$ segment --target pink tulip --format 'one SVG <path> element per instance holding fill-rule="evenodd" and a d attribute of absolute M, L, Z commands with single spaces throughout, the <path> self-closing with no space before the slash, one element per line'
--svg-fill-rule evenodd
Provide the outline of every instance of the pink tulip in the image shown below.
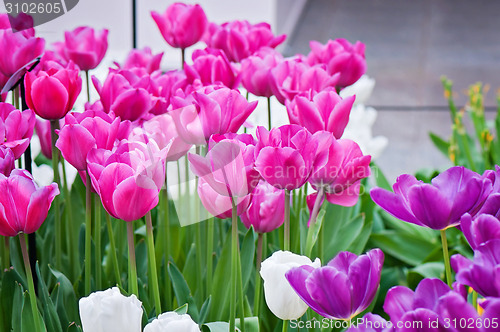
<path fill-rule="evenodd" d="M 157 85 L 159 90 L 159 95 L 164 99 L 166 106 L 170 105 L 170 98 L 180 89 L 181 91 L 185 89 L 188 85 L 186 75 L 183 70 L 173 70 L 167 72 L 160 76 L 155 79 Z M 152 113 L 158 114 L 153 111 Z"/>
<path fill-rule="evenodd" d="M 2 145 L 0 145 L 0 173 L 6 176 L 8 176 L 15 167 L 15 158 L 13 153 L 11 149 L 7 148 Z"/>
<path fill-rule="evenodd" d="M 342 99 L 333 88 L 328 88 L 319 92 L 311 91 L 297 95 L 292 101 L 286 101 L 286 106 L 290 121 L 290 123 L 300 125 L 305 127 L 312 133 L 323 130 L 332 132 L 335 138 L 340 138 L 349 121 L 349 117 L 355 98 L 356 97 L 352 96 Z"/>
<path fill-rule="evenodd" d="M 280 103 L 285 104 L 285 100 L 292 100 L 298 94 L 312 90 L 316 92 L 322 91 L 328 87 L 335 87 L 338 81 L 339 75 L 337 74 L 332 76 L 321 66 L 311 66 L 299 59 L 295 58 L 291 59 L 285 60 L 276 66 L 271 72 L 273 79 L 272 89 L 274 94 Z"/>
<path fill-rule="evenodd" d="M 193 145 L 185 143 L 178 135 L 176 127 L 171 115 L 168 112 L 154 117 L 146 121 L 139 127 L 134 128 L 130 134 L 129 139 L 131 141 L 139 141 L 145 143 L 150 142 L 148 141 L 153 139 L 160 149 L 166 148 L 168 152 L 167 151 L 166 161 L 176 161 L 187 153 Z"/>
<path fill-rule="evenodd" d="M 193 65 L 185 65 L 185 70 L 188 82 L 191 84 L 196 80 L 200 80 L 203 85 L 209 85 L 217 83 L 221 83 L 229 88 L 234 89 L 238 87 L 240 80 L 236 72 L 236 71 L 230 63 L 226 55 L 222 50 L 208 48 L 207 49 L 194 51 L 192 57 L 193 61 Z"/>
<path fill-rule="evenodd" d="M 95 87 L 100 96 L 104 111 L 108 113 L 112 111 L 117 116 L 124 120 L 135 121 L 146 115 L 154 106 L 153 97 L 149 91 L 151 80 L 150 76 L 139 76 L 135 73 L 129 70 L 111 70 L 103 85 L 94 77 L 92 79 Z"/>
<path fill-rule="evenodd" d="M 66 69 L 54 63 L 48 69 L 40 71 L 37 73 L 30 72 L 26 73 L 24 82 L 26 89 L 26 102 L 29 108 L 33 110 L 36 114 L 45 119 L 52 120 L 62 119 L 72 108 L 81 90 L 82 81 L 79 75 L 79 71 L 71 61 Z"/>
<path fill-rule="evenodd" d="M 11 29 L 15 32 L 22 32 L 26 33 L 31 36 L 35 36 L 34 25 L 34 21 L 32 16 L 23 12 L 21 12 L 16 16 L 4 13 L 0 14 L 0 29 L 6 29 L 11 30 Z"/>
<path fill-rule="evenodd" d="M 265 181 L 260 181 L 252 194 L 252 199 L 249 207 L 246 212 L 240 216 L 243 223 L 248 230 L 252 225 L 257 233 L 265 233 L 270 232 L 280 227 L 284 221 L 284 191 L 276 188 Z"/>
<path fill-rule="evenodd" d="M 320 64 L 325 64 L 329 73 L 333 75 L 338 73 L 340 76 L 336 86 L 342 88 L 351 85 L 357 81 L 366 71 L 365 49 L 365 45 L 358 41 L 353 45 L 344 39 L 337 39 L 335 40 L 330 40 L 324 45 L 316 41 L 311 41 L 310 44 L 311 51 L 308 56 L 307 60 L 309 64 L 313 65 Z"/>
<path fill-rule="evenodd" d="M 198 194 L 203 205 L 208 212 L 214 216 L 221 219 L 231 218 L 232 214 L 232 199 L 236 199 L 237 209 L 237 215 L 242 215 L 247 209 L 250 203 L 251 199 L 251 195 L 248 195 L 241 197 L 232 198 L 228 196 L 218 194 L 203 178 L 200 178 L 198 185 Z"/>
<path fill-rule="evenodd" d="M 240 73 L 243 87 L 256 96 L 269 97 L 273 96 L 271 70 L 284 60 L 283 59 L 282 55 L 273 49 L 267 47 L 246 58 L 241 61 L 241 71 Z"/>
<path fill-rule="evenodd" d="M 235 20 L 236 21 L 227 22 L 220 25 L 211 22 L 208 31 L 206 41 L 208 47 L 221 49 L 226 53 L 230 61 L 239 62 L 244 59 L 253 54 L 263 47 L 267 47 L 274 48 L 280 44 L 286 39 L 286 35 L 282 35 L 275 37 L 272 32 L 269 24 L 264 22 L 253 25 L 245 20 L 241 21 Z"/>
<path fill-rule="evenodd" d="M 108 46 L 107 36 L 109 30 L 105 29 L 98 33 L 91 27 L 84 26 L 76 28 L 72 31 L 65 31 L 65 43 L 64 54 L 67 59 L 72 61 L 78 65 L 81 70 L 86 71 L 96 68 L 102 60 L 107 50 Z"/>
<path fill-rule="evenodd" d="M 93 112 L 87 111 L 78 115 L 70 113 L 65 117 L 65 124 L 59 132 L 56 146 L 61 152 L 66 161 L 67 161 L 78 170 L 87 170 L 87 163 L 86 159 L 89 152 L 92 148 L 111 150 L 115 144 L 120 125 L 120 119 L 116 118 L 110 122 L 106 121 L 107 114 L 102 111 L 102 116 L 97 115 Z"/>
<path fill-rule="evenodd" d="M 331 136 L 331 143 L 328 149 L 328 162 L 322 167 L 315 169 L 308 182 L 317 190 L 321 189 L 330 203 L 345 206 L 354 206 L 358 200 L 361 179 L 368 177 L 370 174 L 370 166 L 371 156 L 362 154 L 361 150 L 355 141 L 344 139 L 336 140 Z M 311 197 L 315 198 L 317 194 L 312 194 Z"/>
<path fill-rule="evenodd" d="M 19 169 L 14 169 L 8 177 L 0 173 L 0 204 L 2 213 L 0 213 L 0 235 L 7 236 L 15 236 L 20 233 L 30 234 L 36 231 L 44 221 L 47 216 L 49 208 L 55 196 L 59 194 L 58 184 L 54 183 L 45 187 L 38 187 L 31 175 L 27 171 Z"/>
<path fill-rule="evenodd" d="M 309 178 L 313 170 L 324 165 L 327 161 L 328 149 L 328 145 L 331 135 L 325 132 L 320 132 L 312 134 L 304 128 L 297 125 L 285 125 L 280 127 L 271 129 L 270 131 L 260 125 L 257 129 L 256 162 L 255 160 L 256 169 L 267 182 L 279 189 L 285 189 L 292 190 L 301 187 Z"/>
<path fill-rule="evenodd" d="M 183 49 L 193 45 L 199 41 L 205 32 L 208 23 L 207 18 L 201 6 L 197 4 L 196 5 L 192 5 L 181 3 L 174 3 L 167 8 L 164 14 L 156 13 L 158 12 L 151 12 L 152 17 L 158 26 L 163 37 L 170 46 Z"/>
<path fill-rule="evenodd" d="M 237 90 L 233 90 L 226 88 L 221 88 L 207 93 L 197 92 L 192 93 L 190 98 L 171 97 L 171 102 L 173 109 L 171 113 L 179 135 L 184 141 L 190 144 L 201 145 L 206 144 L 211 135 L 237 132 L 257 105 L 256 101 L 250 103 Z"/>
<path fill-rule="evenodd" d="M 131 221 L 141 218 L 158 204 L 158 195 L 165 179 L 165 166 L 162 161 L 164 152 L 159 150 L 157 146 L 152 142 L 145 144 L 138 142 L 125 143 L 118 147 L 114 152 L 103 149 L 91 149 L 87 157 L 88 171 L 93 185 L 100 197 L 106 211 L 113 217 L 127 221 Z"/>
<path fill-rule="evenodd" d="M 4 23 L 0 24 L 0 50 L 2 50 L 0 58 L 0 73 L 8 77 L 12 76 L 16 72 L 30 62 L 43 53 L 45 45 L 44 39 L 35 37 L 35 32 L 33 28 L 17 32 L 13 32 L 8 21 L 7 14 L 0 14 Z"/>
<path fill-rule="evenodd" d="M 29 145 L 34 130 L 35 122 L 35 114 L 30 110 L 20 111 L 10 104 L 6 103 L 0 103 L 0 146 L 11 149 L 16 159 L 20 158 Z"/>
<path fill-rule="evenodd" d="M 153 55 L 151 50 L 148 46 L 142 49 L 143 50 L 134 49 L 130 51 L 122 66 L 115 62 L 119 69 L 126 69 L 133 70 L 137 68 L 141 68 L 145 70 L 149 75 L 156 71 L 160 69 L 160 64 L 163 56 L 163 52 L 158 54 Z"/>

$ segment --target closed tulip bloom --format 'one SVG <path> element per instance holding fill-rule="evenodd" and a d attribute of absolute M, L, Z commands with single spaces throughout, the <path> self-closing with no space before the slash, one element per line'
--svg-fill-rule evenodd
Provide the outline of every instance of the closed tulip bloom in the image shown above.
<path fill-rule="evenodd" d="M 261 267 L 260 274 L 264 282 L 264 292 L 266 304 L 274 315 L 283 320 L 299 319 L 307 311 L 307 305 L 294 291 L 284 275 L 290 270 L 302 266 L 312 268 L 320 268 L 321 262 L 318 257 L 313 261 L 307 257 L 299 255 L 286 251 L 276 251 L 268 258 L 262 262 Z"/>
<path fill-rule="evenodd" d="M 316 169 L 310 177 L 309 182 L 315 190 L 321 189 L 330 203 L 345 206 L 354 206 L 358 200 L 361 179 L 368 177 L 370 174 L 370 169 L 369 165 L 372 157 L 363 155 L 358 145 L 353 141 L 345 139 L 335 140 L 332 136 L 332 140 L 328 150 L 328 161 L 323 167 Z"/>
<path fill-rule="evenodd" d="M 184 91 L 188 84 L 186 75 L 183 70 L 173 70 L 165 73 L 155 79 L 155 81 L 159 88 L 160 94 L 164 99 L 167 107 L 170 105 L 170 100 L 173 95 L 178 91 Z M 167 110 L 165 109 L 162 113 L 163 113 Z"/>
<path fill-rule="evenodd" d="M 115 118 L 111 123 L 105 120 L 106 115 L 103 111 L 103 118 L 91 111 L 87 111 L 81 114 L 77 114 L 78 118 L 70 112 L 65 118 L 65 124 L 58 133 L 58 138 L 55 146 L 61 151 L 63 157 L 67 161 L 79 171 L 83 171 L 87 169 L 87 155 L 92 148 L 111 150 L 114 146 L 120 126 L 120 118 Z"/>
<path fill-rule="evenodd" d="M 172 331 L 195 332 L 200 332 L 200 328 L 192 319 L 189 314 L 179 314 L 175 312 L 168 312 L 160 315 L 156 318 L 150 323 L 145 326 L 144 332 L 159 332 Z"/>
<path fill-rule="evenodd" d="M 492 239 L 477 247 L 474 252 L 474 258 L 472 261 L 459 254 L 451 256 L 451 264 L 456 273 L 456 280 L 460 283 L 471 287 L 482 296 L 487 297 L 500 297 L 500 239 Z"/>
<path fill-rule="evenodd" d="M 21 232 L 27 234 L 33 233 L 39 228 L 46 218 L 51 204 L 55 197 L 60 192 L 56 183 L 43 187 L 38 187 L 31 175 L 26 170 L 14 169 L 8 177 L 0 173 L 0 204 L 2 213 L 0 213 L 0 235 L 7 236 L 15 236 Z"/>
<path fill-rule="evenodd" d="M 252 225 L 257 233 L 268 233 L 280 227 L 284 221 L 284 191 L 276 188 L 266 182 L 261 180 L 252 193 L 252 198 L 251 203 L 247 211 L 240 216 L 242 221 L 246 228 L 250 229 Z"/>
<path fill-rule="evenodd" d="M 141 218 L 158 204 L 158 195 L 165 179 L 164 151 L 160 151 L 153 141 L 146 144 L 138 142 L 124 142 L 114 151 L 102 149 L 91 149 L 87 156 L 88 171 L 94 187 L 101 198 L 104 207 L 109 214 L 116 218 L 126 221 L 131 221 Z"/>
<path fill-rule="evenodd" d="M 219 83 L 221 83 L 225 86 L 232 89 L 236 89 L 240 83 L 240 79 L 234 67 L 232 66 L 224 52 L 218 49 L 207 48 L 203 50 L 199 49 L 194 51 L 192 56 L 193 64 L 191 65 L 185 65 L 184 69 L 189 83 L 191 84 L 196 80 L 200 80 L 203 85 L 209 85 Z"/>
<path fill-rule="evenodd" d="M 207 35 L 206 42 L 209 47 L 223 50 L 227 55 L 230 61 L 239 62 L 244 59 L 253 54 L 263 47 L 267 47 L 274 48 L 280 44 L 286 39 L 286 35 L 275 36 L 271 30 L 271 26 L 267 23 L 263 22 L 256 24 L 252 24 L 245 20 L 234 20 L 236 21 L 227 22 L 220 25 L 213 23 L 210 24 Z"/>
<path fill-rule="evenodd" d="M 251 200 L 251 195 L 232 198 L 226 195 L 222 195 L 215 191 L 211 185 L 206 182 L 204 178 L 199 178 L 199 181 L 197 191 L 201 201 L 206 210 L 212 215 L 218 218 L 223 219 L 232 218 L 232 199 L 236 201 L 237 208 L 236 215 L 242 215 L 247 209 Z"/>
<path fill-rule="evenodd" d="M 328 87 L 335 87 L 338 80 L 338 75 L 330 75 L 321 65 L 311 66 L 301 60 L 296 58 L 287 59 L 280 63 L 273 69 L 270 71 L 273 77 L 272 86 L 273 93 L 281 104 L 285 105 L 286 100 L 292 100 L 297 95 L 312 90 L 316 92 L 322 91 Z"/>
<path fill-rule="evenodd" d="M 15 168 L 15 160 L 14 155 L 11 149 L 0 146 L 0 173 L 8 177 L 13 169 Z"/>
<path fill-rule="evenodd" d="M 0 49 L 3 51 L 0 57 L 0 73 L 7 77 L 11 76 L 20 69 L 42 54 L 45 47 L 45 41 L 43 38 L 35 37 L 34 29 L 29 29 L 17 32 L 13 32 L 10 28 L 6 29 L 0 29 Z"/>
<path fill-rule="evenodd" d="M 349 121 L 350 114 L 355 97 L 353 96 L 342 99 L 333 88 L 328 88 L 317 93 L 313 92 L 305 93 L 296 96 L 292 102 L 287 101 L 286 106 L 290 121 L 290 123 L 304 126 L 312 133 L 322 130 L 330 131 L 338 140 L 342 135 Z"/>
<path fill-rule="evenodd" d="M 256 101 L 250 103 L 237 90 L 233 90 L 226 88 L 221 88 L 207 93 L 197 92 L 192 93 L 191 98 L 172 97 L 171 102 L 173 109 L 171 113 L 179 135 L 186 143 L 198 145 L 205 145 L 210 137 L 214 134 L 236 133 L 241 126 L 251 114 L 257 105 Z"/>
<path fill-rule="evenodd" d="M 35 114 L 30 110 L 20 111 L 10 104 L 6 103 L 0 103 L 0 146 L 11 149 L 16 159 L 20 158 L 27 148 L 33 134 L 35 123 Z"/>
<path fill-rule="evenodd" d="M 66 69 L 60 66 L 52 66 L 45 71 L 40 71 L 36 74 L 32 72 L 26 73 L 24 82 L 26 89 L 26 102 L 29 108 L 33 110 L 38 116 L 48 120 L 58 120 L 65 116 L 72 108 L 77 98 L 81 91 L 82 81 L 79 75 L 79 71 L 71 62 Z"/>
<path fill-rule="evenodd" d="M 257 134 L 256 159 L 255 163 L 256 169 L 267 182 L 279 189 L 285 189 L 292 190 L 301 187 L 309 178 L 314 169 L 326 164 L 328 152 L 328 143 L 332 134 L 324 132 L 319 132 L 313 135 L 306 129 L 297 125 L 286 125 L 276 128 L 274 128 L 269 131 L 265 128 L 260 126 L 257 129 Z"/>
<path fill-rule="evenodd" d="M 93 28 L 86 26 L 76 28 L 72 31 L 65 31 L 65 37 L 64 52 L 67 59 L 72 61 L 77 64 L 82 71 L 87 71 L 96 68 L 102 60 L 107 50 L 108 46 L 107 35 L 108 37 L 108 30 L 104 29 L 97 33 Z"/>
<path fill-rule="evenodd" d="M 393 216 L 407 222 L 437 230 L 441 230 L 459 225 L 461 217 L 466 213 L 474 215 L 491 192 L 492 185 L 491 180 L 460 166 L 450 168 L 437 176 L 428 184 L 417 180 L 414 176 L 406 174 L 399 176 L 393 186 L 394 193 L 380 188 L 373 188 L 370 193 L 372 200 Z"/>
<path fill-rule="evenodd" d="M 266 47 L 241 61 L 241 68 L 240 73 L 243 87 L 251 93 L 257 96 L 267 97 L 271 97 L 273 94 L 272 86 L 273 78 L 270 71 L 277 66 L 283 59 L 282 55 L 278 52 L 271 48 Z"/>
<path fill-rule="evenodd" d="M 149 74 L 150 74 L 160 69 L 160 64 L 163 56 L 163 52 L 158 54 L 152 54 L 150 47 L 146 47 L 142 49 L 134 49 L 130 51 L 122 66 L 121 64 L 115 63 L 120 69 L 127 69 L 132 70 L 135 68 L 143 68 Z"/>
<path fill-rule="evenodd" d="M 307 59 L 309 64 L 313 65 L 318 64 L 325 64 L 330 75 L 339 74 L 340 76 L 337 85 L 341 88 L 351 85 L 357 81 L 366 71 L 365 49 L 365 45 L 358 40 L 354 45 L 344 39 L 337 39 L 335 40 L 330 40 L 324 45 L 316 41 L 311 41 L 310 44 L 311 51 L 309 54 Z"/>
<path fill-rule="evenodd" d="M 99 291 L 92 293 L 87 297 L 81 298 L 79 302 L 79 309 L 83 332 L 140 332 L 143 312 L 142 308 L 142 304 L 134 294 L 128 297 L 121 294 L 117 286 L 103 291 Z"/>
<path fill-rule="evenodd" d="M 201 6 L 197 4 L 193 5 L 181 3 L 174 3 L 167 8 L 165 13 L 161 14 L 156 12 L 151 12 L 151 14 L 166 42 L 172 47 L 184 49 L 197 43 L 202 37 L 208 25 L 208 20 Z"/>
<path fill-rule="evenodd" d="M 351 319 L 366 309 L 374 299 L 379 286 L 384 256 L 383 252 L 379 249 L 372 249 L 368 253 L 358 256 L 349 252 L 341 252 L 325 266 L 316 268 L 304 266 L 294 268 L 286 273 L 286 277 L 292 287 L 306 304 L 313 310 L 324 317 L 331 319 Z"/>

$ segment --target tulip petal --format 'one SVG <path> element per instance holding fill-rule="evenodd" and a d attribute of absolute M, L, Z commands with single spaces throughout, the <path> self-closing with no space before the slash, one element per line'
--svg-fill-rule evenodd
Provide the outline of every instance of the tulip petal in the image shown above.
<path fill-rule="evenodd" d="M 297 150 L 287 147 L 281 148 L 267 147 L 261 149 L 255 161 L 256 169 L 267 182 L 279 189 L 284 189 L 293 190 L 303 185 L 309 175 L 310 170 L 306 169 L 305 161 Z"/>
<path fill-rule="evenodd" d="M 391 321 L 395 322 L 400 321 L 406 312 L 413 310 L 414 306 L 413 302 L 414 292 L 410 289 L 406 287 L 402 286 L 395 286 L 388 291 L 385 300 L 383 307 L 384 311 L 389 315 Z"/>
<path fill-rule="evenodd" d="M 423 224 L 406 208 L 403 200 L 401 196 L 381 188 L 373 188 L 370 192 L 370 196 L 374 202 L 387 212 L 397 218 L 401 220 L 423 226 Z"/>
<path fill-rule="evenodd" d="M 133 221 L 141 218 L 158 204 L 158 191 L 156 185 L 152 179 L 143 176 L 139 178 L 131 177 L 127 178 L 116 186 L 112 198 L 113 205 L 119 218 L 125 221 Z"/>
<path fill-rule="evenodd" d="M 450 226 L 449 219 L 452 207 L 449 200 L 434 186 L 428 184 L 424 184 L 419 186 L 413 186 L 408 193 L 408 198 L 411 210 L 415 216 L 423 225 L 436 230 L 441 230 Z"/>
<path fill-rule="evenodd" d="M 34 232 L 39 229 L 41 225 L 45 220 L 47 216 L 50 206 L 55 197 L 60 193 L 58 187 L 57 183 L 52 183 L 50 186 L 44 187 L 37 190 L 31 195 L 30 201 L 27 209 L 26 224 L 23 231 L 24 233 L 29 234 Z"/>
<path fill-rule="evenodd" d="M 53 77 L 46 76 L 42 77 L 38 77 L 32 84 L 32 96 L 34 111 L 43 118 L 50 120 L 56 120 L 61 118 L 65 115 L 69 97 L 66 87 L 57 79 Z"/>

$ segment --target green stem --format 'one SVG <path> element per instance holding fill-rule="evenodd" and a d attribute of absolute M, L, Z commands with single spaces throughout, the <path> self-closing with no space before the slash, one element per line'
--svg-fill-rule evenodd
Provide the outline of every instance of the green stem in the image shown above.
<path fill-rule="evenodd" d="M 172 296 L 171 291 L 171 283 L 168 271 L 168 264 L 170 257 L 170 243 L 171 239 L 170 234 L 169 209 L 169 198 L 168 191 L 167 182 L 165 182 L 165 188 L 163 192 L 164 219 L 164 225 L 165 229 L 164 234 L 164 239 L 163 243 L 164 247 L 165 263 L 165 289 L 166 301 L 168 305 L 170 305 Z"/>
<path fill-rule="evenodd" d="M 238 247 L 237 260 L 238 260 L 237 265 L 237 283 L 238 293 L 239 301 L 238 299 L 240 314 L 240 331 L 245 332 L 245 313 L 244 309 L 245 305 L 244 299 L 245 299 L 243 287 L 242 276 L 241 258 L 239 249 L 239 245 Z"/>
<path fill-rule="evenodd" d="M 129 293 L 134 294 L 138 297 L 138 286 L 137 275 L 136 258 L 135 251 L 134 236 L 134 232 L 133 221 L 127 223 L 127 236 L 129 252 L 129 279 L 128 281 Z"/>
<path fill-rule="evenodd" d="M 55 225 L 55 248 L 56 264 L 56 268 L 61 269 L 62 265 L 62 239 L 60 211 L 59 201 L 59 197 L 56 196 L 53 202 L 54 209 Z M 55 132 L 59 127 L 59 120 L 50 120 L 51 128 L 52 155 L 52 164 L 54 175 L 54 182 L 56 182 L 60 189 L 61 185 L 59 175 L 58 162 L 59 164 L 59 155 L 58 150 L 55 145 L 56 144 L 57 136 Z"/>
<path fill-rule="evenodd" d="M 61 165 L 62 165 L 63 183 L 63 190 L 65 199 L 66 221 L 65 219 L 66 229 L 67 245 L 67 249 L 72 257 L 72 262 L 77 262 L 78 258 L 77 241 L 75 241 L 75 235 L 73 231 L 73 225 L 74 221 L 73 217 L 72 204 L 70 193 L 67 181 L 66 169 L 64 160 L 62 160 Z M 76 278 L 78 274 L 78 264 L 71 264 L 73 268 L 73 276 Z"/>
<path fill-rule="evenodd" d="M 201 227 L 202 227 L 200 219 L 200 201 L 198 196 L 194 194 L 194 204 L 195 220 L 196 224 L 195 229 L 196 253 L 198 262 L 198 267 L 197 265 L 198 273 L 197 282 L 198 292 L 200 299 L 204 299 L 203 280 L 203 254 L 201 237 Z M 201 155 L 201 147 L 197 145 L 196 150 L 196 154 Z M 199 187 L 198 186 L 198 177 L 195 178 L 195 188 Z"/>
<path fill-rule="evenodd" d="M 284 209 L 285 209 L 284 214 L 284 251 L 289 251 L 290 249 L 290 190 L 286 189 L 285 188 L 285 193 L 284 198 L 285 196 Z"/>
<path fill-rule="evenodd" d="M 229 322 L 230 326 L 230 332 L 235 331 L 236 305 L 237 292 L 237 271 L 238 255 L 237 257 L 238 249 L 237 209 L 236 203 L 232 200 L 232 231 L 231 254 L 231 283 L 230 314 L 230 318 Z"/>
<path fill-rule="evenodd" d="M 444 229 L 440 231 L 443 250 L 444 263 L 445 265 L 447 283 L 450 288 L 452 288 L 452 277 L 451 270 L 450 261 L 447 242 L 446 231 L 445 229 Z"/>
<path fill-rule="evenodd" d="M 472 290 L 472 303 L 474 307 L 476 310 L 477 312 L 478 308 L 478 293 L 474 290 Z"/>
<path fill-rule="evenodd" d="M 109 214 L 105 212 L 109 241 L 110 245 L 109 254 L 114 269 L 116 282 L 119 286 L 119 288 L 122 288 L 120 273 L 116 251 L 116 246 L 114 237 L 113 230 Z"/>
<path fill-rule="evenodd" d="M 92 187 L 90 176 L 87 170 L 86 175 L 86 215 L 85 238 L 85 295 L 89 295 L 91 291 L 91 272 L 92 274 L 91 265 L 91 256 L 92 222 L 91 192 L 91 185 Z"/>
<path fill-rule="evenodd" d="M 185 197 L 186 215 L 187 220 L 189 221 L 191 217 L 191 199 L 190 195 L 189 178 L 189 161 L 186 154 L 185 159 L 185 164 Z"/>
<path fill-rule="evenodd" d="M 260 310 L 260 302 L 261 288 L 262 280 L 260 276 L 260 268 L 262 260 L 263 240 L 263 234 L 258 232 L 257 251 L 256 263 L 255 284 L 254 309 L 254 316 L 260 317 L 259 316 Z"/>
<path fill-rule="evenodd" d="M 26 242 L 26 238 L 24 233 L 20 233 L 19 236 L 20 244 L 24 263 L 28 284 L 29 291 L 30 301 L 34 322 L 35 323 L 36 331 L 41 332 L 42 328 L 39 314 L 37 306 L 37 301 L 33 279 L 27 248 Z"/>
<path fill-rule="evenodd" d="M 285 332 L 289 331 L 288 330 L 289 321 L 287 320 L 283 320 L 283 327 L 282 331 Z"/>
<path fill-rule="evenodd" d="M 270 97 L 267 97 L 268 114 L 268 128 L 270 131 L 272 127 L 271 114 L 271 101 Z"/>
<path fill-rule="evenodd" d="M 145 217 L 146 221 L 147 242 L 148 248 L 148 259 L 150 262 L 150 276 L 149 280 L 151 280 L 154 297 L 155 307 L 157 315 L 162 313 L 161 306 L 159 287 L 157 269 L 154 242 L 153 226 L 152 223 L 151 211 L 148 211 Z"/>
<path fill-rule="evenodd" d="M 85 71 L 86 81 L 87 95 L 87 99 L 90 104 L 90 86 L 89 71 L 87 71 L 89 70 Z"/>
<path fill-rule="evenodd" d="M 96 285 L 96 289 L 101 289 L 102 285 L 102 267 L 101 244 L 101 209 L 99 197 L 95 194 L 93 195 L 94 203 L 94 213 L 95 217 L 94 228 L 95 255 L 95 263 Z"/>
<path fill-rule="evenodd" d="M 214 235 L 214 219 L 212 216 L 207 222 L 207 258 L 206 287 L 207 293 L 211 293 L 212 287 L 213 275 L 212 277 L 213 271 L 213 257 Z"/>
<path fill-rule="evenodd" d="M 3 269 L 8 269 L 10 266 L 10 248 L 9 237 L 2 237 L 3 239 L 2 244 L 3 242 L 3 249 L 2 253 L 3 253 L 2 257 Z"/>

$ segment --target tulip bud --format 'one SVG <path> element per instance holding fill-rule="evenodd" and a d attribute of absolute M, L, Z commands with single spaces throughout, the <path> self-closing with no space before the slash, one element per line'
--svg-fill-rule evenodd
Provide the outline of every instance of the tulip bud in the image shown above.
<path fill-rule="evenodd" d="M 192 319 L 189 314 L 179 314 L 175 312 L 168 312 L 160 315 L 156 318 L 150 323 L 145 326 L 144 332 L 157 332 L 172 331 L 195 332 L 199 332 L 200 330 L 198 326 Z"/>

